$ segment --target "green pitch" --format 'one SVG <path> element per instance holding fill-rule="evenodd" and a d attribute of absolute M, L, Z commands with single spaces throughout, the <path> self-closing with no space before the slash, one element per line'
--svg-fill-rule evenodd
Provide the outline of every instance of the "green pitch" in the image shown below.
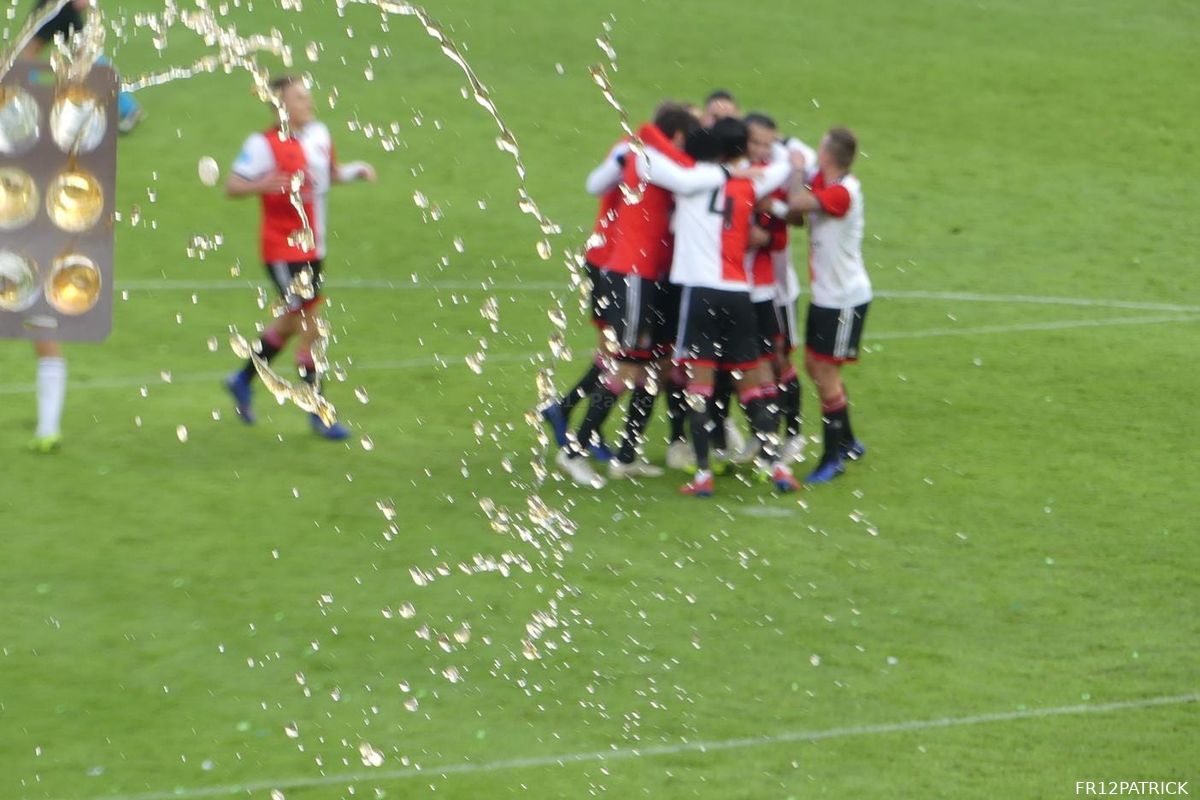
<path fill-rule="evenodd" d="M 332 197 L 331 356 L 346 374 L 327 391 L 356 436 L 344 446 L 314 439 L 296 408 L 275 406 L 259 387 L 257 427 L 237 423 L 218 380 L 235 366 L 228 326 L 249 334 L 259 318 L 255 204 L 230 202 L 197 180 L 197 160 L 212 155 L 227 169 L 245 135 L 268 124 L 244 74 L 205 76 L 140 92 L 149 119 L 121 143 L 116 331 L 104 346 L 72 346 L 64 451 L 50 458 L 21 451 L 33 428 L 33 360 L 27 343 L 0 348 L 0 798 L 35 798 L 363 797 L 1066 798 L 1085 780 L 1200 780 L 1196 503 L 1197 181 L 1197 5 L 1189 2 L 871 2 L 823 4 L 468 2 L 430 7 L 458 40 L 520 140 L 534 198 L 565 229 L 549 262 L 537 257 L 538 228 L 516 208 L 516 176 L 488 117 L 461 93 L 464 77 L 411 18 L 393 18 L 383 33 L 378 12 L 311 1 L 297 14 L 264 2 L 233 14 L 243 35 L 278 27 L 319 82 L 316 94 L 344 158 L 374 161 L 381 182 L 342 188 Z M 721 85 L 811 141 L 835 122 L 858 131 L 868 218 L 867 258 L 879 293 L 867 330 L 868 355 L 848 376 L 857 429 L 871 453 L 834 485 L 787 498 L 729 479 L 710 503 L 676 497 L 680 476 L 586 493 L 551 476 L 536 495 L 570 520 L 538 525 L 529 505 L 537 440 L 525 421 L 543 365 L 565 388 L 582 368 L 591 342 L 558 252 L 580 242 L 595 210 L 582 179 L 620 132 L 586 67 L 605 58 L 593 42 L 612 13 L 618 70 L 610 76 L 637 123 L 662 95 L 694 99 Z M 206 52 L 191 33 L 173 29 L 160 56 L 143 30 L 115 47 L 116 62 L 129 75 L 186 63 Z M 567 311 L 574 364 L 554 363 L 547 343 L 559 305 Z M 156 7 L 146 1 L 104 4 L 112 18 Z M 190 258 L 193 238 L 221 235 L 219 248 Z M 413 204 L 415 190 L 440 207 L 440 220 Z M 325 44 L 314 64 L 302 52 L 311 40 Z M 480 311 L 494 297 L 500 332 Z M 464 359 L 484 351 L 481 375 Z"/>

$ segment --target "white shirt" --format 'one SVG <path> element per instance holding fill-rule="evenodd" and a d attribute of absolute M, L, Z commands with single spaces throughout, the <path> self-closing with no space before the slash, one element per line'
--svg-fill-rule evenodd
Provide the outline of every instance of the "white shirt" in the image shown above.
<path fill-rule="evenodd" d="M 749 292 L 746 264 L 746 244 L 755 201 L 769 194 L 787 182 L 791 169 L 786 150 L 780 145 L 775 146 L 771 162 L 747 189 L 738 182 L 730 182 L 728 172 L 712 163 L 700 163 L 692 167 L 683 167 L 653 148 L 646 148 L 646 158 L 637 160 L 639 175 L 642 179 L 673 192 L 677 198 L 674 217 L 675 244 L 670 277 L 671 283 L 733 291 Z"/>
<path fill-rule="evenodd" d="M 811 303 L 819 307 L 846 309 L 869 302 L 872 298 L 872 288 L 864 263 L 861 249 L 865 225 L 864 202 L 860 183 L 854 175 L 849 174 L 827 185 L 819 174 L 814 180 L 814 193 L 820 200 L 821 194 L 839 186 L 849 195 L 849 206 L 843 215 L 835 216 L 823 209 L 809 212 L 807 219 L 809 228 L 810 250 Z"/>

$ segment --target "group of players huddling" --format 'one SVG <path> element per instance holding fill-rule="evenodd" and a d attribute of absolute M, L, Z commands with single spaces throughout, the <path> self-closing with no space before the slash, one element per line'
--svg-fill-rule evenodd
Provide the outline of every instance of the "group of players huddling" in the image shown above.
<path fill-rule="evenodd" d="M 804 339 L 804 366 L 821 400 L 825 452 L 803 482 L 816 485 L 833 480 L 867 451 L 852 432 L 840 365 L 855 361 L 872 292 L 861 252 L 865 213 L 860 183 L 850 171 L 858 145 L 846 128 L 829 129 L 816 150 L 796 138 L 780 138 L 774 120 L 759 112 L 740 117 L 734 98 L 723 90 L 710 96 L 702 113 L 684 104 L 663 103 L 633 141 L 621 140 L 587 179 L 587 190 L 600 198 L 600 208 L 585 258 L 592 294 L 592 317 L 600 332 L 594 364 L 571 390 L 541 410 L 560 448 L 554 462 L 576 484 L 597 488 L 605 484 L 592 462 L 607 462 L 610 478 L 655 477 L 664 472 L 640 455 L 656 395 L 665 395 L 671 427 L 666 465 L 696 472 L 680 492 L 695 496 L 712 496 L 715 476 L 728 463 L 755 464 L 758 472 L 785 493 L 800 487 L 789 466 L 803 457 L 800 411 L 802 389 L 791 355 L 800 345 L 796 306 L 801 290 L 791 258 L 789 225 L 808 227 L 810 295 Z M 605 421 L 627 390 L 631 395 L 618 451 L 609 451 L 600 432 Z M 734 392 L 751 429 L 745 442 L 729 416 Z M 570 431 L 569 415 L 586 399 L 586 409 L 576 431 Z"/>

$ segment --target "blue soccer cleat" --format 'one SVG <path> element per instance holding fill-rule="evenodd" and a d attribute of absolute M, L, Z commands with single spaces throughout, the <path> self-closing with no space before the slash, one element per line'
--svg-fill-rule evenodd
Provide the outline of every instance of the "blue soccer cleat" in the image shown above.
<path fill-rule="evenodd" d="M 314 433 L 323 438 L 334 441 L 339 441 L 344 440 L 350 437 L 350 432 L 348 428 L 341 423 L 335 420 L 332 425 L 326 425 L 316 413 L 310 413 L 310 419 Z"/>
<path fill-rule="evenodd" d="M 540 411 L 540 414 L 547 423 L 551 427 L 556 445 L 561 448 L 566 446 L 568 441 L 567 430 L 567 419 L 558 403 L 552 403 Z"/>
<path fill-rule="evenodd" d="M 804 483 L 810 485 L 816 485 L 828 483 L 844 473 L 845 469 L 845 461 L 840 455 L 836 458 L 831 460 L 823 460 L 814 471 L 805 478 Z"/>
<path fill-rule="evenodd" d="M 839 449 L 843 457 L 852 461 L 857 461 L 863 458 L 867 451 L 867 447 L 859 440 L 855 439 L 848 442 L 843 442 Z"/>
<path fill-rule="evenodd" d="M 236 412 L 238 416 L 244 423 L 249 425 L 254 424 L 256 418 L 252 409 L 252 392 L 250 383 L 240 371 L 229 376 L 224 382 L 224 386 L 234 398 Z"/>
<path fill-rule="evenodd" d="M 597 461 L 603 463 L 607 463 L 613 461 L 614 455 L 606 443 L 602 442 L 588 447 L 589 454 Z"/>

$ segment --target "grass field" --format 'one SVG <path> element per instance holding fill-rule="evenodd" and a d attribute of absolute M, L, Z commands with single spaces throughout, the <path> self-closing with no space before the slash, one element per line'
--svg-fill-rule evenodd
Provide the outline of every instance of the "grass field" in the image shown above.
<path fill-rule="evenodd" d="M 1200 7 L 1190 2 L 875 1 L 735 8 L 707 0 L 678 5 L 617 0 L 604 4 L 466 1 L 428 5 L 459 42 L 521 142 L 533 197 L 564 230 L 555 251 L 577 245 L 595 210 L 581 183 L 620 130 L 586 68 L 605 58 L 593 41 L 612 15 L 616 91 L 637 122 L 664 95 L 694 99 L 721 85 L 810 140 L 836 122 L 858 131 L 868 217 L 867 257 L 877 289 L 863 362 L 849 375 L 857 431 L 872 451 L 838 483 L 786 498 L 730 480 L 709 504 L 675 496 L 681 475 L 586 493 L 553 476 L 538 487 L 528 424 L 539 366 L 553 366 L 560 387 L 572 383 L 592 341 L 561 260 L 537 257 L 538 227 L 517 209 L 517 179 L 489 117 L 459 93 L 466 80 L 414 22 L 312 1 L 299 14 L 266 2 L 232 13 L 242 35 L 278 27 L 314 78 L 341 157 L 373 160 L 381 182 L 344 188 L 333 198 L 331 356 L 347 374 L 327 392 L 356 433 L 346 446 L 314 440 L 301 413 L 259 394 L 260 424 L 249 430 L 235 420 L 218 380 L 235 365 L 227 332 L 259 321 L 255 209 L 197 181 L 199 157 L 230 163 L 246 133 L 267 125 L 244 74 L 205 76 L 140 92 L 150 118 L 120 145 L 120 208 L 143 219 L 118 225 L 118 300 L 113 337 L 103 346 L 71 345 L 65 450 L 50 458 L 21 451 L 34 426 L 33 358 L 20 341 L 0 348 L 0 798 L 46 798 L 357 797 L 1050 798 L 1076 797 L 1076 781 L 1200 780 L 1200 546 L 1197 539 L 1196 286 Z M 127 75 L 187 63 L 206 50 L 189 32 L 174 29 L 161 56 L 142 30 L 114 49 Z M 547 345 L 557 307 L 566 308 L 576 363 L 554 363 Z M 361 129 L 395 122 L 402 144 L 391 153 Z M 111 2 L 106 13 L 129 22 L 154 2 Z M 187 254 L 194 235 L 224 239 L 203 261 Z M 439 221 L 413 204 L 414 190 L 442 208 Z M 480 312 L 491 297 L 501 310 L 498 334 Z M 536 659 L 522 653 L 529 624 L 539 636 Z M 465 366 L 485 341 L 483 374 Z M 309 40 L 324 43 L 316 64 L 302 54 Z"/>

